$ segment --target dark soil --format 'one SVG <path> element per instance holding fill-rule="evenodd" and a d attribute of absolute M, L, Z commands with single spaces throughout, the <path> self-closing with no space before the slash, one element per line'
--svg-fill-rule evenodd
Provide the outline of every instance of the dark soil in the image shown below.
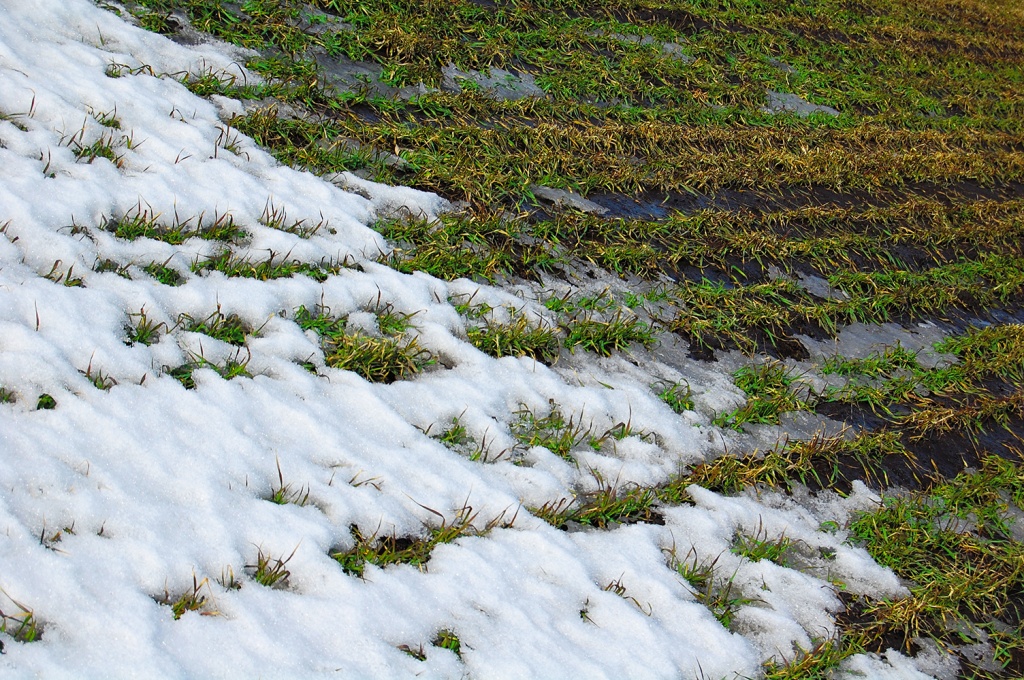
<path fill-rule="evenodd" d="M 712 194 L 681 192 L 668 193 L 654 192 L 642 192 L 635 196 L 612 193 L 593 193 L 586 198 L 610 210 L 609 217 L 653 220 L 662 219 L 674 212 L 690 214 L 703 210 L 725 210 L 764 213 L 812 207 L 853 208 L 884 207 L 906 202 L 910 198 L 933 199 L 948 205 L 957 202 L 988 200 L 1007 200 L 1024 198 L 1024 183 L 988 185 L 972 180 L 966 180 L 948 185 L 921 182 L 894 189 L 882 189 L 872 192 L 864 190 L 839 191 L 825 186 L 793 187 L 772 191 L 724 188 Z"/>

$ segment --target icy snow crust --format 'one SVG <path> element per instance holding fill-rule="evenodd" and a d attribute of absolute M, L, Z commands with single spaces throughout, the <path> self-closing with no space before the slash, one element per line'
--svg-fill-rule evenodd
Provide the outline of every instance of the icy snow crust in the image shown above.
<path fill-rule="evenodd" d="M 821 526 L 879 501 L 863 486 L 846 498 L 724 497 L 693 487 L 695 505 L 665 509 L 665 526 L 638 524 L 604 531 L 560 532 L 524 510 L 596 488 L 597 475 L 621 484 L 663 482 L 683 467 L 722 453 L 722 438 L 692 413 L 680 418 L 657 400 L 636 368 L 623 360 L 577 357 L 557 371 L 527 359 L 491 359 L 471 346 L 449 296 L 477 294 L 476 300 L 542 314 L 543 307 L 496 288 L 401 274 L 375 262 L 390 247 L 368 224 L 397 210 L 434 217 L 446 204 L 434 195 L 341 176 L 339 185 L 282 166 L 223 122 L 239 103 L 199 99 L 168 74 L 223 72 L 245 77 L 237 50 L 216 43 L 187 48 L 134 27 L 85 0 L 7 1 L 0 5 L 0 226 L 0 381 L 18 400 L 0 406 L 0 611 L 31 609 L 43 632 L 41 641 L 20 644 L 7 635 L 0 670 L 10 677 L 266 677 L 707 678 L 758 677 L 760 664 L 773 656 L 783 660 L 833 634 L 840 602 L 828 580 L 843 581 L 850 592 L 897 597 L 905 592 L 893 574 Z M 420 343 L 443 361 L 411 381 L 382 386 L 325 366 L 316 339 L 289 320 L 299 305 L 355 314 L 378 298 L 414 316 Z M 120 240 L 100 226 L 135 209 L 182 219 L 229 215 L 252 236 L 238 254 L 264 259 L 271 252 L 308 262 L 359 263 L 320 284 L 304 275 L 264 282 L 189 272 L 190 263 L 224 246 L 194 238 L 177 247 L 149 239 Z M 623 421 L 660 436 L 656 443 L 628 437 L 610 451 L 579 453 L 576 467 L 539 447 L 523 453 L 523 464 L 471 462 L 428 436 L 458 416 L 476 438 L 485 433 L 496 451 L 514 446 L 507 424 L 523 406 L 543 414 L 552 402 L 593 419 L 597 430 Z M 363 579 L 346 574 L 327 553 L 352 547 L 351 525 L 371 534 L 417 535 L 471 505 L 479 528 L 501 515 L 515 524 L 436 548 L 427 568 L 368 566 Z M 261 330 L 246 343 L 252 377 L 226 381 L 207 368 L 195 371 L 196 389 L 188 390 L 163 371 L 199 354 L 215 363 L 238 354 L 237 347 L 178 329 L 151 346 L 126 344 L 125 328 L 139 312 L 172 328 L 181 313 L 204 319 L 219 308 Z M 752 602 L 738 609 L 732 633 L 719 623 L 669 563 L 669 554 L 698 563 L 718 561 L 717 577 Z M 807 562 L 799 569 L 742 559 L 728 549 L 739 532 L 792 539 Z M 921 677 L 894 651 L 888 659 L 860 656 L 849 664 L 849 677 Z M 327 227 L 308 240 L 258 223 L 267 206 Z M 249 577 L 260 553 L 287 561 L 291 576 L 284 588 L 264 588 Z M 209 605 L 176 619 L 157 599 L 187 591 L 205 578 Z M 286 482 L 310 491 L 305 507 L 267 502 L 280 470 Z M 85 147 L 105 135 L 121 157 L 120 167 L 104 158 L 76 160 L 72 138 Z M 188 279 L 179 287 L 159 285 L 138 267 L 164 261 Z M 462 657 L 429 644 L 442 628 L 460 636 Z M 92 270 L 102 259 L 130 265 L 131 279 Z M 702 398 L 736 401 L 737 390 L 724 381 Z M 118 382 L 110 391 L 98 390 L 86 376 L 102 372 Z M 81 277 L 85 287 L 66 287 L 45 277 Z M 120 129 L 106 128 L 96 119 L 109 112 L 121 121 Z M 56 410 L 34 408 L 42 393 L 55 397 Z M 217 580 L 233 571 L 242 588 L 226 589 Z M 400 651 L 399 645 L 425 650 L 425 662 Z M 319 364 L 321 377 L 298 366 L 307 359 Z"/>

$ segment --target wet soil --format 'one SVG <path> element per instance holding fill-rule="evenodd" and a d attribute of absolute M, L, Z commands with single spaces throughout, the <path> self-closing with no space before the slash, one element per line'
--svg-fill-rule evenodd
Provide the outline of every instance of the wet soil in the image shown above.
<path fill-rule="evenodd" d="M 912 198 L 936 200 L 946 205 L 955 203 L 988 200 L 1001 201 L 1024 198 L 1024 183 L 1006 183 L 987 185 L 971 179 L 949 184 L 920 182 L 897 188 L 886 188 L 870 192 L 865 190 L 840 191 L 824 186 L 798 187 L 770 191 L 724 188 L 712 194 L 692 192 L 642 192 L 634 196 L 614 193 L 596 193 L 588 195 L 588 199 L 608 209 L 611 218 L 655 220 L 664 219 L 674 213 L 689 214 L 705 210 L 749 211 L 759 214 L 812 207 L 827 208 L 854 208 L 885 207 L 906 202 Z"/>

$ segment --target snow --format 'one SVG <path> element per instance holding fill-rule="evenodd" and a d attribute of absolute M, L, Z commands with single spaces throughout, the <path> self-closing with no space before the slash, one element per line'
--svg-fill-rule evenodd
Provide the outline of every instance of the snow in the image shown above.
<path fill-rule="evenodd" d="M 41 641 L 20 643 L 5 635 L 0 672 L 11 677 L 491 677 L 691 678 L 756 676 L 763 660 L 791 657 L 834 631 L 839 602 L 828 580 L 843 581 L 850 592 L 897 597 L 905 593 L 892 573 L 820 526 L 878 501 L 863 487 L 844 499 L 727 498 L 693 487 L 695 505 L 664 509 L 666 523 L 565 534 L 523 510 L 593 490 L 605 479 L 622 485 L 661 483 L 688 465 L 723 454 L 726 445 L 704 419 L 676 416 L 650 392 L 646 375 L 623 358 L 572 357 L 555 369 L 527 359 L 487 357 L 464 340 L 465 324 L 448 300 L 460 295 L 545 316 L 543 306 L 501 289 L 397 273 L 376 261 L 390 247 L 370 226 L 380 216 L 408 213 L 432 219 L 448 207 L 438 196 L 343 174 L 328 180 L 282 166 L 226 123 L 241 103 L 193 96 L 173 74 L 212 72 L 246 78 L 243 51 L 213 41 L 187 47 L 144 31 L 85 0 L 3 1 L 0 28 L 0 321 L 0 385 L 14 393 L 16 403 L 0 405 L 0 609 L 9 616 L 29 607 L 43 629 Z M 384 386 L 324 365 L 315 338 L 290 320 L 296 307 L 320 305 L 370 325 L 368 311 L 379 300 L 413 316 L 420 343 L 443 361 L 415 379 Z M 101 228 L 106 220 L 142 212 L 169 223 L 229 216 L 250 235 L 235 251 L 249 259 L 287 253 L 290 260 L 358 263 L 321 283 L 305 277 L 261 281 L 190 272 L 190 265 L 224 246 L 194 238 L 176 246 L 148 239 L 122 240 Z M 600 451 L 579 451 L 577 467 L 539 447 L 488 465 L 460 456 L 431 438 L 458 417 L 475 439 L 486 438 L 495 453 L 517 445 L 508 427 L 522 408 L 544 416 L 553 406 L 585 416 L 597 433 L 624 422 L 658 436 L 653 442 L 632 437 Z M 478 530 L 502 514 L 514 524 L 436 547 L 427 568 L 367 566 L 363 579 L 345 573 L 327 553 L 352 547 L 352 525 L 368 534 L 417 535 L 471 506 Z M 752 599 L 737 612 L 737 634 L 722 626 L 667 560 L 691 550 Z M 793 539 L 809 556 L 801 569 L 742 559 L 728 549 L 737 531 Z M 182 313 L 203 319 L 220 309 L 260 329 L 244 350 L 174 326 Z M 192 355 L 216 362 L 243 355 L 254 377 L 225 380 L 209 369 L 196 369 L 194 391 L 164 373 Z M 851 660 L 849 677 L 919 678 L 910 661 L 894 653 Z M 307 239 L 262 225 L 259 218 L 271 207 L 296 220 L 330 225 Z M 187 612 L 178 620 L 156 599 L 189 591 L 196 580 L 210 600 L 201 612 Z M 250 578 L 259 554 L 288 561 L 286 587 L 266 588 Z M 142 315 L 164 326 L 157 344 L 126 344 L 125 327 Z M 698 398 L 716 407 L 738 398 L 729 380 L 709 376 Z M 308 490 L 310 504 L 279 505 L 266 501 L 279 481 Z M 178 287 L 159 285 L 140 269 L 149 262 L 166 263 L 187 279 Z M 120 161 L 75 159 L 74 147 L 110 141 Z M 442 628 L 457 632 L 462 658 L 429 643 Z M 92 269 L 102 259 L 128 266 L 131 279 Z M 106 392 L 90 382 L 99 373 L 118 383 Z M 45 277 L 81 278 L 85 287 L 67 287 Z M 35 408 L 44 393 L 56 399 L 55 410 Z M 116 115 L 120 129 L 102 126 L 102 114 Z M 399 650 L 424 648 L 425 662 Z M 243 587 L 223 586 L 232 572 Z M 317 362 L 320 376 L 297 363 Z"/>

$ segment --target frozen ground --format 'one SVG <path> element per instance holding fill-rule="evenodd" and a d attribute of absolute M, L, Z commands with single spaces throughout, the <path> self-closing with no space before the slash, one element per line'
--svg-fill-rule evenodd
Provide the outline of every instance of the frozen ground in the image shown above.
<path fill-rule="evenodd" d="M 677 416 L 650 391 L 651 381 L 679 376 L 655 354 L 636 362 L 573 355 L 552 369 L 528 359 L 493 359 L 469 345 L 452 297 L 543 314 L 543 307 L 508 290 L 398 273 L 377 262 L 390 246 L 369 227 L 378 216 L 406 211 L 431 216 L 447 207 L 439 197 L 344 176 L 335 183 L 282 166 L 225 124 L 240 103 L 199 99 L 176 80 L 186 73 L 242 72 L 243 53 L 223 45 L 183 46 L 137 28 L 86 0 L 0 1 L 0 341 L 0 384 L 9 403 L 0 406 L 0 607 L 10 628 L 30 614 L 42 637 L 25 643 L 4 634 L 0 674 L 9 677 L 242 677 L 715 678 L 758 677 L 764 660 L 789 658 L 834 634 L 838 581 L 852 593 L 897 597 L 906 592 L 893 574 L 844 541 L 844 519 L 879 500 L 863 486 L 848 497 L 724 497 L 693 487 L 694 505 L 662 509 L 666 522 L 562 533 L 526 511 L 607 485 L 655 484 L 700 460 L 723 455 L 729 443 L 700 410 Z M 296 308 L 320 306 L 373 330 L 373 310 L 387 304 L 410 317 L 419 343 L 439 360 L 424 373 L 386 386 L 325 365 L 316 337 L 293 322 Z M 265 281 L 191 271 L 191 265 L 226 247 L 194 236 L 177 245 L 144 238 L 124 241 L 104 228 L 111 220 L 139 214 L 197 227 L 228 216 L 247 234 L 231 246 L 237 256 L 255 261 L 273 255 L 310 264 L 346 263 L 323 282 L 302 275 Z M 576 452 L 576 466 L 540 447 L 519 448 L 508 426 L 524 408 L 543 417 L 554 405 L 587 416 L 596 432 L 627 422 L 639 436 Z M 346 573 L 329 554 L 351 548 L 354 533 L 415 537 L 468 516 L 480 532 L 435 548 L 428 565 L 367 566 L 362 578 Z M 715 565 L 713 579 L 743 601 L 726 630 L 672 565 Z M 920 678 L 942 666 L 889 654 L 850 658 L 841 677 Z M 742 558 L 729 550 L 736 535 L 792 539 L 801 557 L 793 568 Z M 241 348 L 182 328 L 182 315 L 201 320 L 219 312 L 238 316 L 254 331 Z M 509 454 L 492 463 L 471 460 L 431 438 L 458 417 L 472 437 Z M 697 399 L 709 411 L 743 399 L 724 373 L 703 375 Z M 226 380 L 209 368 L 197 368 L 190 391 L 167 372 L 199 357 L 215 366 L 233 360 L 253 376 Z M 308 238 L 266 225 L 272 211 L 322 228 Z M 255 580 L 261 557 L 286 567 L 288 576 L 269 588 Z M 158 342 L 131 344 L 127 334 L 143 318 L 162 325 Z M 206 603 L 176 620 L 169 603 L 198 587 Z M 180 286 L 162 285 L 143 271 L 151 263 L 164 264 L 185 279 Z M 307 493 L 308 503 L 277 504 L 266 500 L 283 487 Z M 459 654 L 433 643 L 443 630 L 459 638 Z"/>

